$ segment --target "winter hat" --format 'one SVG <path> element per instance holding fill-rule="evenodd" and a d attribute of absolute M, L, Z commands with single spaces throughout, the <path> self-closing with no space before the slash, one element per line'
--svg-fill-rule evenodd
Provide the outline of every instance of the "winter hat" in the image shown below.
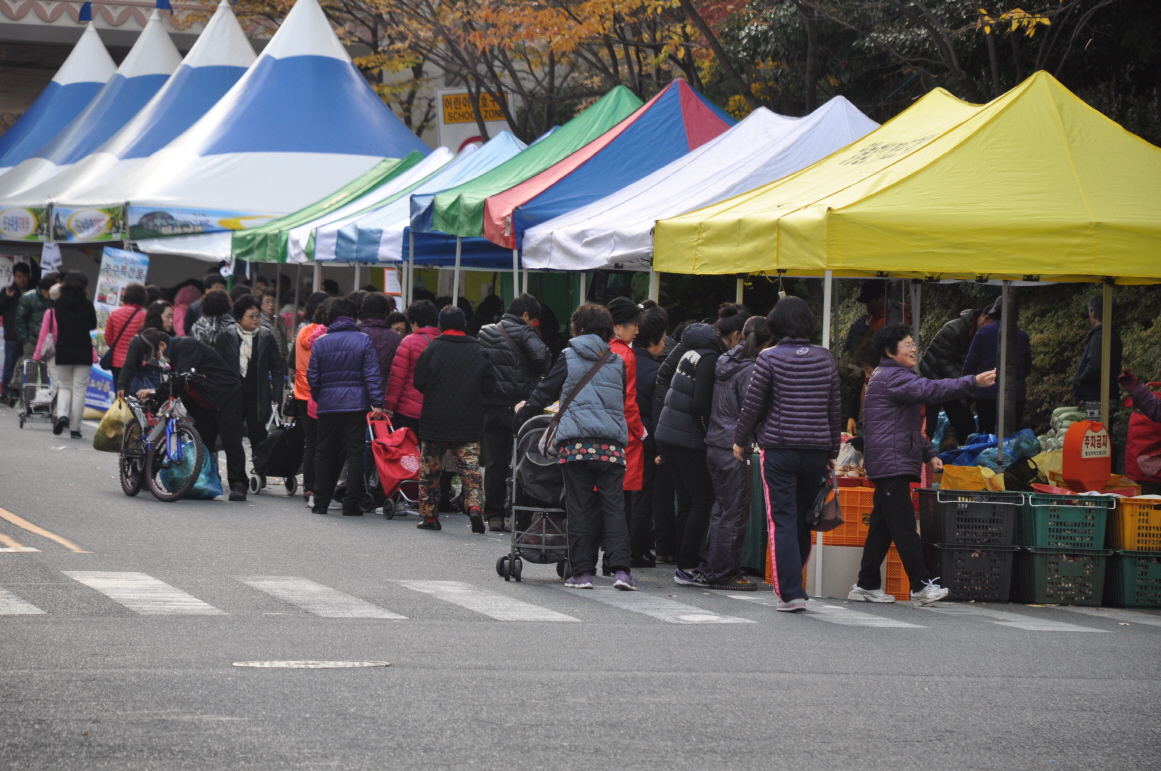
<path fill-rule="evenodd" d="M 441 331 L 455 330 L 456 331 L 464 331 L 466 327 L 466 317 L 462 309 L 453 305 L 446 306 L 440 311 L 438 319 L 438 326 Z"/>
<path fill-rule="evenodd" d="M 614 298 L 607 303 L 606 308 L 612 317 L 614 325 L 620 325 L 636 321 L 642 314 L 641 308 L 625 297 L 622 296 Z"/>
<path fill-rule="evenodd" d="M 986 311 L 986 315 L 994 319 L 998 319 L 1001 317 L 1003 308 L 1003 297 L 1001 296 L 996 298 L 996 299 L 990 308 Z"/>

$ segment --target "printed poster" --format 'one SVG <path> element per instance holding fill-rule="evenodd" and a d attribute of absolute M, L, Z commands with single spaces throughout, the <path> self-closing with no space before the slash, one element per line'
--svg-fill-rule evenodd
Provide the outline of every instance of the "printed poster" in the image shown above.
<path fill-rule="evenodd" d="M 21 241 L 49 241 L 49 211 L 47 207 L 14 207 L 0 207 L 0 240 Z"/>
<path fill-rule="evenodd" d="M 129 206 L 128 211 L 128 227 L 130 238 L 135 241 L 148 239 L 233 231 L 254 227 L 274 219 L 274 215 L 257 215 L 228 211 L 173 209 L 161 209 Z"/>
<path fill-rule="evenodd" d="M 122 239 L 125 223 L 124 206 L 68 208 L 54 206 L 52 210 L 52 237 L 54 241 L 71 243 L 84 242 L 118 241 Z"/>
<path fill-rule="evenodd" d="M 102 329 L 109 313 L 120 305 L 121 294 L 125 287 L 131 283 L 145 284 L 150 259 L 147 255 L 136 252 L 109 247 L 104 247 L 98 278 L 94 303 L 98 316 L 98 324 Z"/>

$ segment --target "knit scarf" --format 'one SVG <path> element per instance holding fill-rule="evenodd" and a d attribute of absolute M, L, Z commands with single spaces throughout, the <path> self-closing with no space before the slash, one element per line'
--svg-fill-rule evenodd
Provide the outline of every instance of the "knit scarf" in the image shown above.
<path fill-rule="evenodd" d="M 239 360 L 240 366 L 240 373 L 243 379 L 246 377 L 253 350 L 253 345 L 260 328 L 252 331 L 248 331 L 239 326 L 238 330 L 240 337 Z"/>

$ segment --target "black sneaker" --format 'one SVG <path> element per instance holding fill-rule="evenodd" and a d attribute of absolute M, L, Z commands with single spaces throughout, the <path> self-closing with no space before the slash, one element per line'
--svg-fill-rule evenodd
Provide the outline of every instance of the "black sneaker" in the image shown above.
<path fill-rule="evenodd" d="M 481 511 L 478 507 L 472 507 L 468 512 L 470 520 L 472 533 L 483 534 L 487 531 Z"/>
<path fill-rule="evenodd" d="M 231 488 L 229 495 L 229 501 L 234 502 L 245 502 L 247 499 L 247 486 L 243 484 L 238 484 Z"/>
<path fill-rule="evenodd" d="M 442 525 L 438 519 L 426 519 L 417 524 L 417 529 L 433 530 L 437 531 L 442 530 Z"/>
<path fill-rule="evenodd" d="M 652 555 L 647 553 L 646 555 L 636 556 L 631 558 L 631 568 L 652 568 L 657 566 L 657 560 Z"/>
<path fill-rule="evenodd" d="M 84 438 L 81 433 L 78 429 L 77 431 L 70 431 L 70 438 L 79 440 Z"/>
<path fill-rule="evenodd" d="M 61 435 L 64 429 L 68 427 L 69 421 L 66 416 L 59 416 L 54 423 L 52 431 L 54 435 Z"/>
<path fill-rule="evenodd" d="M 721 581 L 712 581 L 708 583 L 708 587 L 712 589 L 719 590 L 749 591 L 757 591 L 758 588 L 756 584 L 748 580 L 743 574 L 740 573 L 729 579 Z"/>

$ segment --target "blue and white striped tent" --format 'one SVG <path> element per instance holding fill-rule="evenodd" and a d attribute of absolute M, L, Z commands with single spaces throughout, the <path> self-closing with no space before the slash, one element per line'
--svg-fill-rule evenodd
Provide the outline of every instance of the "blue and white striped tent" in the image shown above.
<path fill-rule="evenodd" d="M 74 119 L 92 100 L 118 69 L 104 46 L 94 26 L 89 22 L 71 53 L 45 89 L 31 106 L 11 128 L 0 137 L 0 175 L 30 157 Z"/>
<path fill-rule="evenodd" d="M 139 239 L 233 231 L 299 210 L 358 177 L 384 158 L 400 158 L 415 150 L 426 156 L 431 150 L 395 116 L 378 97 L 352 62 L 315 0 L 298 0 L 273 38 L 249 70 L 212 109 L 175 140 L 128 171 L 87 191 L 70 205 L 103 206 L 127 201 L 130 237 Z"/>
<path fill-rule="evenodd" d="M 128 171 L 180 135 L 213 107 L 244 74 L 256 58 L 250 43 L 233 13 L 228 0 L 222 0 L 216 11 L 177 70 L 160 91 L 120 130 L 91 154 L 42 183 L 10 199 L 23 205 L 42 206 L 51 201 L 57 214 L 69 211 L 68 202 L 88 189 Z M 69 231 L 69 240 L 84 240 L 82 233 Z"/>
<path fill-rule="evenodd" d="M 94 98 L 72 121 L 30 156 L 0 177 L 0 201 L 12 200 L 13 196 L 39 184 L 92 153 L 136 115 L 162 87 L 181 63 L 181 57 L 162 24 L 158 12 L 154 10 L 142 32 L 122 64 Z"/>

